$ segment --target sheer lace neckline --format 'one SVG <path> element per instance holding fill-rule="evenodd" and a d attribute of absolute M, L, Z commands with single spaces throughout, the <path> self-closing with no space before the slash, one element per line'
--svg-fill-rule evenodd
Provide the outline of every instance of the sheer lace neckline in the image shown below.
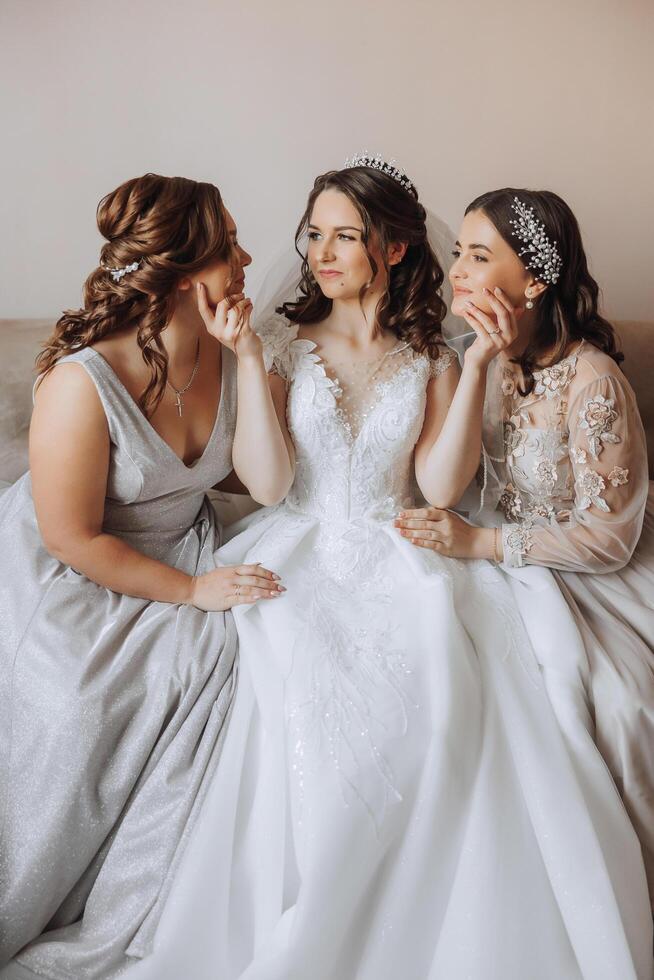
<path fill-rule="evenodd" d="M 315 342 L 309 341 L 313 346 L 312 352 L 316 365 L 331 383 L 331 390 L 334 397 L 336 414 L 352 443 L 356 440 L 364 427 L 367 419 L 374 410 L 384 386 L 391 382 L 408 361 L 412 361 L 414 352 L 406 341 L 398 340 L 391 348 L 375 358 L 364 361 L 350 361 L 346 359 L 328 360 L 323 356 Z"/>

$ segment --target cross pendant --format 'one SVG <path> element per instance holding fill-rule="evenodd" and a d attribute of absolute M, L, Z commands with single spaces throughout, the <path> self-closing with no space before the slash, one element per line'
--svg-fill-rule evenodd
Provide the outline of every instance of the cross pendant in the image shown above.
<path fill-rule="evenodd" d="M 181 397 L 179 393 L 176 393 L 176 405 L 178 412 L 179 417 L 181 418 L 183 414 L 183 406 Z"/>

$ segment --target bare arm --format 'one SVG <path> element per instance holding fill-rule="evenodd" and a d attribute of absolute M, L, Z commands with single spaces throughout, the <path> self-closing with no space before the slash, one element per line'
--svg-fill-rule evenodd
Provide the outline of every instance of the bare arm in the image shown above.
<path fill-rule="evenodd" d="M 473 364 L 465 365 L 459 381 L 459 371 L 454 363 L 428 385 L 425 420 L 420 438 L 416 447 L 415 464 L 417 481 L 424 496 L 434 507 L 445 508 L 455 506 L 478 469 L 481 450 L 481 421 L 485 387 L 485 372 Z"/>
<path fill-rule="evenodd" d="M 293 481 L 295 461 L 294 447 L 286 425 L 286 389 L 284 381 L 276 374 L 267 375 L 261 350 L 256 357 L 239 357 L 237 374 L 238 396 L 238 414 L 233 449 L 233 463 L 236 472 L 255 500 L 265 505 L 276 504 L 285 497 Z"/>
<path fill-rule="evenodd" d="M 110 441 L 105 414 L 95 387 L 84 369 L 78 364 L 63 364 L 56 367 L 41 383 L 37 391 L 30 433 L 30 463 L 35 510 L 44 545 L 52 556 L 82 573 L 99 585 L 125 595 L 171 603 L 191 603 L 207 609 L 224 609 L 236 604 L 227 598 L 233 594 L 236 569 L 221 569 L 196 578 L 142 554 L 120 539 L 102 530 L 110 453 Z M 252 594 L 244 590 L 253 577 L 249 572 L 242 574 L 239 597 Z M 255 578 L 263 577 L 266 570 L 256 570 Z M 269 593 L 271 578 L 265 583 Z"/>
<path fill-rule="evenodd" d="M 265 505 L 276 504 L 285 497 L 293 481 L 295 461 L 294 449 L 286 424 L 286 390 L 283 380 L 275 375 L 268 376 L 264 363 L 261 340 L 250 326 L 251 303 L 244 299 L 231 306 L 229 298 L 221 301 L 214 310 L 209 304 L 205 287 L 198 283 L 198 306 L 208 332 L 235 353 L 237 361 L 238 412 L 232 455 L 235 472 L 255 500 Z"/>

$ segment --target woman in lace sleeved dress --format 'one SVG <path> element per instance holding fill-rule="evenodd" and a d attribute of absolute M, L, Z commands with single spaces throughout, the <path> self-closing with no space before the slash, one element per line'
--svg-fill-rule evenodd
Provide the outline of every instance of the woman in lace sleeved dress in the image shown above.
<path fill-rule="evenodd" d="M 288 592 L 277 601 L 237 610 L 239 679 L 222 758 L 161 918 L 151 957 L 134 966 L 133 980 L 308 980 L 554 980 L 652 980 L 652 930 L 644 869 L 639 844 L 598 750 L 588 737 L 574 756 L 560 732 L 508 585 L 491 561 L 459 562 L 413 548 L 393 529 L 393 516 L 422 490 L 430 501 L 453 505 L 478 466 L 460 436 L 478 401 L 480 364 L 473 355 L 460 378 L 454 356 L 440 342 L 442 271 L 427 241 L 424 210 L 407 176 L 380 161 L 359 159 L 354 166 L 317 178 L 297 239 L 306 252 L 299 298 L 262 328 L 263 358 L 287 387 L 286 415 L 295 461 L 295 479 L 283 504 L 260 511 L 233 528 L 218 557 L 227 564 L 260 561 L 282 573 Z M 251 444 L 265 449 L 254 426 Z"/>
<path fill-rule="evenodd" d="M 551 584 L 555 581 L 575 619 L 586 656 L 577 658 L 580 689 L 585 691 L 588 725 L 613 775 L 641 841 L 654 902 L 654 498 L 649 484 L 645 437 L 633 391 L 619 367 L 613 328 L 597 312 L 598 287 L 589 274 L 576 220 L 567 205 L 555 194 L 506 189 L 484 195 L 468 206 L 450 276 L 455 291 L 453 310 L 494 344 L 497 354 L 489 374 L 484 418 L 485 472 L 481 521 L 492 530 L 472 528 L 453 515 L 417 513 L 397 522 L 415 543 L 460 557 L 480 548 L 503 559 L 526 622 L 542 646 L 549 642 L 561 667 L 577 644 L 562 612 L 548 619 Z M 562 695 L 561 684 L 552 692 L 555 703 Z M 526 566 L 550 568 L 554 577 L 537 570 Z"/>
<path fill-rule="evenodd" d="M 124 184 L 101 201 L 97 221 L 104 239 L 101 262 L 86 281 L 83 309 L 63 315 L 42 354 L 30 439 L 31 471 L 0 496 L 0 593 L 2 597 L 0 648 L 0 964 L 2 977 L 109 978 L 146 953 L 172 874 L 220 754 L 232 694 L 236 635 L 230 607 L 280 593 L 271 573 L 262 568 L 217 568 L 214 556 L 222 535 L 205 493 L 232 471 L 232 456 L 243 455 L 235 436 L 237 363 L 230 345 L 249 313 L 241 292 L 249 256 L 237 243 L 235 226 L 214 185 L 150 174 Z M 217 304 L 217 340 L 205 332 L 194 284 L 204 287 L 201 303 Z M 265 373 L 251 388 L 263 414 L 274 411 Z M 268 503 L 287 489 L 254 479 L 251 492 Z"/>

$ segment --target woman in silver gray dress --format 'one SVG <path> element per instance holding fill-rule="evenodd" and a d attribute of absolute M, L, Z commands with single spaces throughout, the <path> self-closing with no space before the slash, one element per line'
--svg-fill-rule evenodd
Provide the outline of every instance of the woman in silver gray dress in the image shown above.
<path fill-rule="evenodd" d="M 258 566 L 216 568 L 214 556 L 222 535 L 205 493 L 232 472 L 232 458 L 254 497 L 268 504 L 285 495 L 288 474 L 266 468 L 266 459 L 251 460 L 236 431 L 237 380 L 246 415 L 252 398 L 274 443 L 279 436 L 274 401 L 265 375 L 241 378 L 239 333 L 249 320 L 250 305 L 241 292 L 249 256 L 237 243 L 235 225 L 213 185 L 149 174 L 127 182 L 102 200 L 97 224 L 105 239 L 100 264 L 86 281 L 83 309 L 65 313 L 41 355 L 30 441 L 30 472 L 0 496 L 0 946 L 2 977 L 105 978 L 117 975 L 132 958 L 146 955 L 167 888 L 218 758 L 233 690 L 236 637 L 230 607 L 277 597 L 284 591 L 275 573 Z M 212 337 L 204 327 L 197 303 L 215 308 L 217 326 Z"/>

